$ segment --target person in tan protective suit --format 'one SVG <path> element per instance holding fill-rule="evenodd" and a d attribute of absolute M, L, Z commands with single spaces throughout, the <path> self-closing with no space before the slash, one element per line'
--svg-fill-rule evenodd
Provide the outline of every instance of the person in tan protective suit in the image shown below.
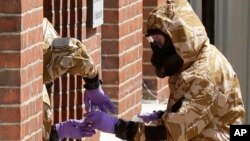
<path fill-rule="evenodd" d="M 85 114 L 85 121 L 92 127 L 102 131 L 114 134 L 121 139 L 139 141 L 151 140 L 186 141 L 225 141 L 229 140 L 229 131 L 230 125 L 237 124 L 242 124 L 245 115 L 245 111 L 240 89 L 240 85 L 237 76 L 232 67 L 225 57 L 219 52 L 217 48 L 210 43 L 204 27 L 201 22 L 192 9 L 187 0 L 167 0 L 164 4 L 158 7 L 150 13 L 147 24 L 147 32 L 146 37 L 149 41 L 151 46 L 152 52 L 151 62 L 155 69 L 156 75 L 161 78 L 169 77 L 169 82 L 170 96 L 166 111 L 156 111 L 150 114 L 141 114 L 137 115 L 145 122 L 158 121 L 158 124 L 153 126 L 143 123 L 131 121 L 126 121 L 103 112 L 92 111 Z"/>
<path fill-rule="evenodd" d="M 111 112 L 115 112 L 115 107 L 104 92 L 101 87 L 101 82 L 99 78 L 99 74 L 96 67 L 91 58 L 87 52 L 86 47 L 78 39 L 72 38 L 61 38 L 54 29 L 51 23 L 45 18 L 43 22 L 44 45 L 43 48 L 43 83 L 45 84 L 43 90 L 43 126 L 44 124 L 43 133 L 43 141 L 52 140 L 58 140 L 66 137 L 73 138 L 90 137 L 96 132 L 85 125 L 80 126 L 80 123 L 84 123 L 82 119 L 78 120 L 72 119 L 59 123 L 52 125 L 52 116 L 50 106 L 50 100 L 48 95 L 47 90 L 52 86 L 53 80 L 66 73 L 82 76 L 85 82 L 84 89 L 85 87 L 84 98 L 85 110 L 88 111 L 90 110 L 92 106 L 98 106 L 100 110 L 105 112 L 109 111 Z"/>

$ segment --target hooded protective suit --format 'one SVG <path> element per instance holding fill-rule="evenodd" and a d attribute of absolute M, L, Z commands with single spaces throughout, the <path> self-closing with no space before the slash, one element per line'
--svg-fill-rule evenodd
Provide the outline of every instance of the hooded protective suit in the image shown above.
<path fill-rule="evenodd" d="M 192 9 L 188 1 L 186 0 L 166 0 L 168 1 L 150 13 L 148 20 L 148 30 L 153 29 L 159 29 L 169 36 L 177 52 L 183 59 L 184 63 L 180 73 L 174 75 L 169 78 L 170 97 L 167 109 L 161 118 L 166 129 L 167 141 L 185 141 L 189 140 L 206 141 L 222 141 L 229 140 L 229 129 L 231 124 L 242 124 L 245 112 L 243 104 L 239 82 L 237 76 L 232 67 L 225 57 L 212 45 L 210 43 L 203 25 Z M 140 141 L 145 140 L 145 125 L 140 124 L 133 140 Z M 171 107 L 176 107 L 175 103 L 179 103 L 179 108 L 174 110 Z"/>
<path fill-rule="evenodd" d="M 48 82 L 52 81 L 60 76 L 65 73 L 71 73 L 69 74 L 79 75 L 83 77 L 91 78 L 95 77 L 98 73 L 98 72 L 94 63 L 88 53 L 86 48 L 82 43 L 82 42 L 77 39 L 73 38 L 60 38 L 58 34 L 56 32 L 51 24 L 45 18 L 44 21 L 44 41 L 45 45 L 43 49 L 44 62 L 43 75 L 43 79 L 44 83 L 48 83 Z"/>
<path fill-rule="evenodd" d="M 96 67 L 91 58 L 87 52 L 86 47 L 78 40 L 74 38 L 61 38 L 54 29 L 53 25 L 44 17 L 43 24 L 44 43 L 43 50 L 43 83 L 45 84 L 52 81 L 60 76 L 65 73 L 68 73 L 76 75 L 80 75 L 86 78 L 85 83 L 87 78 L 93 78 L 98 77 L 98 72 Z M 49 140 L 51 129 L 52 119 L 52 115 L 50 107 L 50 101 L 47 90 L 44 85 L 43 92 L 43 123 L 44 127 L 43 128 L 43 140 L 45 141 Z"/>

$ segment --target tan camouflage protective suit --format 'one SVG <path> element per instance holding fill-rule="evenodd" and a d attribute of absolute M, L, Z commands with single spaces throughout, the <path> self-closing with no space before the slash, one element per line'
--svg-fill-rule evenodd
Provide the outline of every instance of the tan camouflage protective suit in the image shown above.
<path fill-rule="evenodd" d="M 46 19 L 44 19 L 43 23 L 44 41 L 45 45 L 43 47 L 43 80 L 44 84 L 52 81 L 63 74 L 68 73 L 76 75 L 80 75 L 84 77 L 91 78 L 95 77 L 98 73 L 98 72 L 91 58 L 88 54 L 85 46 L 78 40 L 74 38 L 60 38 L 56 31 L 54 29 L 51 23 Z M 46 89 L 44 85 L 43 94 L 43 126 L 44 124 L 43 133 L 43 140 L 45 141 L 49 140 L 50 130 L 51 132 L 52 116 L 50 106 L 50 100 Z"/>
<path fill-rule="evenodd" d="M 169 35 L 175 47 L 177 52 L 184 59 L 184 65 L 181 73 L 169 78 L 170 96 L 167 111 L 162 117 L 167 130 L 168 141 L 229 141 L 229 129 L 231 124 L 242 124 L 245 112 L 243 104 L 239 82 L 236 74 L 226 58 L 212 45 L 210 43 L 204 28 L 198 17 L 196 16 L 187 0 L 167 0 L 167 2 L 150 13 L 148 20 L 148 29 L 159 29 L 168 35 Z M 184 95 L 184 100 L 181 107 L 178 112 L 174 113 L 170 112 L 172 106 Z M 144 125 L 141 125 L 134 140 L 139 141 L 145 140 L 144 132 Z"/>

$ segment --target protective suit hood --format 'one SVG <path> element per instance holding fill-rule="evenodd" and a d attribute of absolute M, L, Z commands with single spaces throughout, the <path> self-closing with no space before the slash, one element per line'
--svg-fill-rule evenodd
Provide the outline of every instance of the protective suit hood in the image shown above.
<path fill-rule="evenodd" d="M 165 33 L 170 37 L 175 48 L 177 53 L 181 56 L 184 61 L 184 66 L 183 64 L 182 70 L 186 69 L 196 60 L 198 55 L 204 44 L 207 40 L 209 42 L 205 29 L 203 25 L 195 13 L 187 0 L 167 0 L 164 4 L 158 7 L 151 12 L 148 19 L 147 26 L 148 30 L 154 29 L 158 29 Z"/>

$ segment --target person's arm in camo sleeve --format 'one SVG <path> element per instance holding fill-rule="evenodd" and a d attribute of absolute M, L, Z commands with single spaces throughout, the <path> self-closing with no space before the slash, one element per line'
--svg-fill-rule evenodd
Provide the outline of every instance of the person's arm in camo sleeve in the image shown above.
<path fill-rule="evenodd" d="M 105 111 L 105 112 L 109 111 L 113 113 L 115 112 L 115 107 L 103 90 L 101 86 L 101 82 L 98 71 L 92 59 L 87 52 L 86 47 L 78 40 L 74 38 L 57 38 L 53 40 L 53 41 L 50 47 L 44 53 L 44 75 L 43 73 L 44 83 L 52 82 L 51 81 L 65 73 L 69 73 L 74 75 L 78 75 L 82 76 L 86 84 L 84 85 L 85 89 L 84 98 L 85 108 L 87 112 L 93 106 L 98 106 L 100 110 Z"/>
<path fill-rule="evenodd" d="M 104 112 L 92 111 L 83 115 L 86 117 L 85 122 L 89 124 L 89 127 L 108 133 L 115 134 L 115 136 L 121 139 L 126 140 L 140 141 L 143 140 L 152 141 L 150 140 L 158 141 L 167 140 L 167 129 L 164 124 L 162 117 L 165 112 L 166 111 L 158 110 L 150 114 L 148 113 L 142 113 L 138 115 L 137 116 L 142 119 L 144 123 L 126 120 L 112 116 Z M 177 108 L 172 110 L 176 111 L 180 108 L 180 106 L 179 101 L 176 105 L 172 107 Z M 182 99 L 181 98 L 180 103 L 184 100 Z M 154 122 L 153 124 L 148 122 Z M 146 123 L 148 124 L 143 124 Z"/>
<path fill-rule="evenodd" d="M 151 62 L 155 69 L 156 75 L 160 78 L 164 78 L 169 75 L 168 84 L 170 92 L 170 96 L 168 101 L 167 112 L 162 116 L 162 120 L 166 128 L 167 136 L 168 140 L 178 141 L 195 140 L 229 140 L 229 133 L 230 125 L 235 124 L 242 124 L 244 117 L 245 111 L 240 88 L 237 76 L 228 60 L 223 55 L 215 46 L 211 44 L 204 27 L 202 23 L 196 15 L 188 1 L 184 0 L 167 0 L 166 2 L 152 11 L 149 15 L 147 26 L 147 38 L 150 43 L 153 53 L 151 58 Z"/>
<path fill-rule="evenodd" d="M 85 123 L 88 123 L 90 127 L 108 133 L 115 134 L 115 136 L 121 139 L 128 140 L 149 140 L 158 140 L 158 141 L 167 139 L 166 130 L 165 125 L 161 124 L 157 126 L 146 126 L 145 124 L 138 122 L 124 120 L 120 118 L 115 117 L 103 112 L 96 111 L 92 111 L 85 114 L 84 113 L 85 118 L 86 116 Z"/>
<path fill-rule="evenodd" d="M 44 66 L 43 64 L 44 70 L 43 77 L 44 83 L 47 83 L 52 81 L 59 77 L 65 73 L 69 73 L 73 75 L 79 75 L 83 77 L 89 78 L 93 78 L 98 75 L 98 72 L 94 63 L 91 58 L 88 54 L 85 46 L 78 40 L 74 38 L 56 38 L 52 41 L 51 45 L 46 45 L 49 47 L 45 47 L 43 53 L 44 51 L 44 61 L 43 59 Z"/>
<path fill-rule="evenodd" d="M 147 32 L 146 36 L 151 46 L 152 52 L 151 62 L 155 70 L 156 75 L 160 78 L 164 78 L 168 76 L 168 84 L 170 91 L 170 96 L 168 102 L 167 111 L 161 116 L 162 125 L 154 127 L 140 123 L 122 120 L 102 112 L 92 112 L 85 114 L 86 120 L 90 126 L 105 132 L 116 134 L 116 136 L 123 139 L 136 141 L 147 140 L 169 140 L 177 141 L 200 140 L 209 140 L 224 141 L 229 140 L 229 136 L 230 125 L 237 124 L 242 124 L 244 119 L 245 111 L 239 83 L 237 76 L 229 62 L 217 48 L 210 43 L 203 25 L 193 10 L 190 4 L 185 0 L 167 0 L 166 2 L 155 9 L 149 14 L 147 25 Z"/>

